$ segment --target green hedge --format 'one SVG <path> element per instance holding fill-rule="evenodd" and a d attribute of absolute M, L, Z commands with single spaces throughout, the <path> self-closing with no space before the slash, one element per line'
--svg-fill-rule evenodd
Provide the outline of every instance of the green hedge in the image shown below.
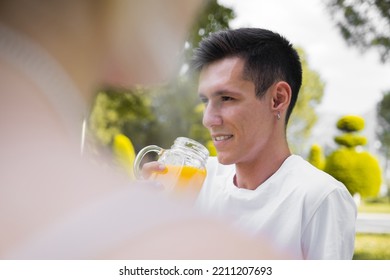
<path fill-rule="evenodd" d="M 376 158 L 367 152 L 359 152 L 353 149 L 343 147 L 333 152 L 327 157 L 325 169 L 323 170 L 345 184 L 351 194 L 359 193 L 363 197 L 371 197 L 375 196 L 379 193 L 381 182 L 381 172 L 379 163 Z"/>

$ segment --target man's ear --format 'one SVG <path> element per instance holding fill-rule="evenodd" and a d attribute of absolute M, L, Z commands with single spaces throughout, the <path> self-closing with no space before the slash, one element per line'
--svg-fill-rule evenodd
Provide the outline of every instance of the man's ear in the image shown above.
<path fill-rule="evenodd" d="M 291 88 L 288 83 L 287 83 L 283 81 L 279 81 L 274 85 L 274 89 L 272 92 L 272 109 L 276 112 L 285 112 L 287 109 L 289 105 L 291 100 L 291 96 L 292 92 L 291 93 Z"/>

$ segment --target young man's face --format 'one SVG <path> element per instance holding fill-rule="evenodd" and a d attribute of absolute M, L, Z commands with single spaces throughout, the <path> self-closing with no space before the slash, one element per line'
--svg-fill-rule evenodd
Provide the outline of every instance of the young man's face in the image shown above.
<path fill-rule="evenodd" d="M 199 81 L 199 94 L 201 99 L 205 104 L 205 108 L 203 120 L 204 125 L 210 132 L 217 151 L 219 162 L 223 164 L 236 164 L 245 163 L 250 164 L 257 160 L 264 150 L 272 144 L 272 136 L 275 125 L 275 117 L 272 111 L 272 95 L 267 93 L 262 99 L 257 98 L 255 94 L 255 86 L 253 82 L 243 78 L 243 72 L 244 62 L 239 58 L 234 57 L 220 60 L 205 67 L 201 70 Z"/>

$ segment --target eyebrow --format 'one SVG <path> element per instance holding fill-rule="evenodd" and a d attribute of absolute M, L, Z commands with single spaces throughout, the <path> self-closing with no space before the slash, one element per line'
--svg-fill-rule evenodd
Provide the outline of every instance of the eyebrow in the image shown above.
<path fill-rule="evenodd" d="M 213 92 L 211 95 L 211 97 L 216 97 L 228 94 L 231 95 L 236 95 L 234 96 L 240 95 L 242 94 L 237 92 L 226 90 L 218 90 L 220 91 Z M 198 93 L 198 96 L 201 98 L 208 98 L 207 96 L 202 93 Z"/>

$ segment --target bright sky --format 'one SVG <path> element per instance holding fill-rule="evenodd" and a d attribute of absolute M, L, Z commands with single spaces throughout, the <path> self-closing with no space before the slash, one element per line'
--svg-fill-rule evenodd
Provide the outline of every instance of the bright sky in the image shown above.
<path fill-rule="evenodd" d="M 287 38 L 295 45 L 302 47 L 305 51 L 308 57 L 309 66 L 318 72 L 326 85 L 322 104 L 317 108 L 321 112 L 334 112 L 340 114 L 362 114 L 372 109 L 381 98 L 384 91 L 390 90 L 390 63 L 381 64 L 377 53 L 373 51 L 363 54 L 353 47 L 348 47 L 339 33 L 320 0 L 228 0 L 218 0 L 221 4 L 233 8 L 237 16 L 231 24 L 233 28 L 244 27 L 259 27 L 269 29 L 279 33 Z"/>

